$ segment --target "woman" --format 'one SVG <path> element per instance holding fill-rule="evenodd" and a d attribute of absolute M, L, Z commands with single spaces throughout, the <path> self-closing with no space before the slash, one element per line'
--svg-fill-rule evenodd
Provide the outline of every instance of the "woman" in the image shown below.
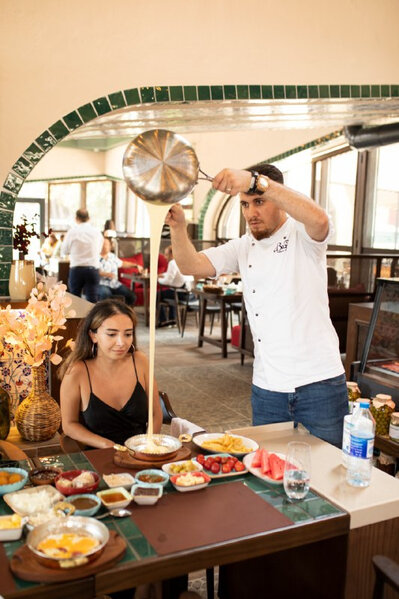
<path fill-rule="evenodd" d="M 62 381 L 60 393 L 62 422 L 63 431 L 73 439 L 89 446 L 99 448 L 111 447 L 116 443 L 123 444 L 126 439 L 134 435 L 146 432 L 148 416 L 148 398 L 149 384 L 148 361 L 144 354 L 137 350 L 135 331 L 137 319 L 133 310 L 121 301 L 115 300 L 105 300 L 95 304 L 80 326 L 74 349 L 63 365 L 60 374 Z M 153 432 L 159 434 L 162 422 L 162 413 L 157 385 L 154 380 L 153 403 Z"/>

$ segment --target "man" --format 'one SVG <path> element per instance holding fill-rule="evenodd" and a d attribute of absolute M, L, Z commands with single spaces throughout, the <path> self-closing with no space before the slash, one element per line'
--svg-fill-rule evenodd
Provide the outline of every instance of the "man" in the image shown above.
<path fill-rule="evenodd" d="M 100 278 L 100 282 L 98 291 L 99 299 L 108 299 L 115 295 L 123 296 L 128 305 L 133 306 L 136 299 L 136 295 L 118 280 L 118 269 L 122 267 L 129 268 L 131 267 L 131 263 L 122 261 L 111 251 L 112 247 L 112 243 L 110 238 L 104 236 L 100 260 L 100 268 L 99 272 Z"/>
<path fill-rule="evenodd" d="M 343 420 L 347 410 L 347 395 L 344 372 L 339 352 L 338 338 L 330 320 L 327 290 L 326 255 L 329 221 L 325 212 L 309 198 L 284 186 L 282 173 L 272 165 L 260 165 L 256 170 L 240 170 L 224 169 L 214 179 L 213 188 L 232 195 L 240 193 L 242 211 L 249 229 L 247 234 L 226 244 L 197 253 L 187 236 L 183 210 L 178 204 L 172 207 L 166 220 L 170 227 L 174 255 L 181 272 L 201 277 L 214 277 L 224 273 L 241 272 L 244 298 L 254 342 L 255 356 L 251 399 L 254 425 L 292 420 L 300 422 L 313 434 L 337 446 L 341 445 Z"/>
<path fill-rule="evenodd" d="M 173 256 L 172 246 L 170 245 L 165 248 L 164 253 L 168 261 L 168 266 L 166 272 L 158 276 L 159 285 L 166 286 L 160 290 L 160 300 L 173 299 L 175 298 L 174 289 L 175 287 L 184 289 L 190 291 L 193 283 L 193 276 L 184 276 L 180 271 Z M 161 327 L 176 320 L 176 314 L 174 305 L 169 305 L 169 318 L 167 318 L 164 306 L 161 305 L 160 309 L 158 326 Z"/>
<path fill-rule="evenodd" d="M 103 242 L 103 238 L 100 232 L 89 223 L 89 214 L 87 210 L 81 209 L 76 211 L 76 225 L 68 231 L 62 244 L 61 251 L 63 255 L 69 255 L 70 259 L 70 267 L 68 283 L 69 292 L 80 297 L 83 290 L 88 301 L 95 303 L 98 299 L 99 271 L 99 258 Z"/>

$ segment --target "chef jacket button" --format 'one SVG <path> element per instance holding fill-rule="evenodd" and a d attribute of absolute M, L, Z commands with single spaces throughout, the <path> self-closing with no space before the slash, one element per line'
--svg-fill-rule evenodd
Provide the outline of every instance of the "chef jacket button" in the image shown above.
<path fill-rule="evenodd" d="M 257 313 L 255 314 L 256 318 L 259 314 Z"/>
<path fill-rule="evenodd" d="M 261 342 L 261 339 L 258 339 L 258 342 Z"/>
<path fill-rule="evenodd" d="M 250 268 L 253 266 L 250 264 L 247 266 Z"/>
<path fill-rule="evenodd" d="M 253 241 L 251 245 L 254 246 L 255 244 Z"/>
<path fill-rule="evenodd" d="M 252 293 L 255 293 L 255 290 L 253 288 Z"/>

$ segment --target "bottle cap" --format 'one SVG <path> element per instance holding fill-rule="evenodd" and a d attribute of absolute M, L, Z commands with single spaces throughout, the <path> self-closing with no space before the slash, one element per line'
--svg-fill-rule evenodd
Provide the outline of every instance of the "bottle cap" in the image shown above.
<path fill-rule="evenodd" d="M 369 408 L 370 402 L 370 400 L 365 398 L 360 398 L 359 397 L 358 402 L 360 406 L 360 407 L 364 407 Z"/>

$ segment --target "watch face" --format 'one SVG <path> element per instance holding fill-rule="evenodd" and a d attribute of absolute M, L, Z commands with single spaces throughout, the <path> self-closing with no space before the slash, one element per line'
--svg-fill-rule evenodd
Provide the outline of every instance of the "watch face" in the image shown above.
<path fill-rule="evenodd" d="M 257 188 L 261 190 L 266 190 L 268 187 L 268 183 L 267 178 L 263 176 L 259 176 L 257 182 Z"/>

